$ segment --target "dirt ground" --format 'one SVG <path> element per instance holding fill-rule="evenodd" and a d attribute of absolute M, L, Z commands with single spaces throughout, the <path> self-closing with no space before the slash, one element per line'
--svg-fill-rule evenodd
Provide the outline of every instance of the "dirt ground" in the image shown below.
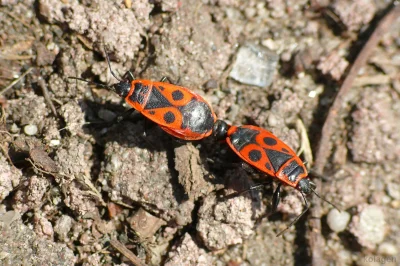
<path fill-rule="evenodd" d="M 350 90 L 341 101 L 327 146 L 321 146 L 322 129 L 337 92 L 357 56 L 389 9 L 388 1 L 358 0 L 296 0 L 288 1 L 266 0 L 138 0 L 113 1 L 39 0 L 1 0 L 0 7 L 0 265 L 338 265 L 400 265 L 400 18 L 395 19 L 361 69 Z M 112 69 L 120 76 L 130 69 L 137 78 L 157 80 L 166 76 L 206 98 L 219 118 L 236 125 L 251 124 L 270 130 L 301 155 L 311 170 L 318 150 L 328 154 L 316 192 L 343 211 L 339 212 L 315 195 L 310 195 L 311 210 L 280 237 L 276 237 L 304 208 L 304 202 L 299 192 L 289 187 L 284 188 L 282 200 L 276 213 L 271 214 L 271 201 L 276 182 L 261 173 L 248 171 L 225 143 L 208 138 L 201 141 L 186 142 L 175 139 L 137 113 L 118 123 L 112 121 L 130 107 L 115 93 L 68 77 L 78 77 L 104 84 L 116 84 L 105 59 L 104 45 L 110 57 Z M 255 184 L 265 183 L 265 189 L 240 193 Z"/>

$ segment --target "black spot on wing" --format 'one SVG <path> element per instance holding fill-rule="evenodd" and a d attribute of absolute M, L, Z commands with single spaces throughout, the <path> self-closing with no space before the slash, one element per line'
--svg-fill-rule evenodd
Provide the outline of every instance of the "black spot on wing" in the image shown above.
<path fill-rule="evenodd" d="M 261 159 L 262 155 L 260 151 L 258 150 L 251 150 L 249 153 L 249 159 L 253 162 L 257 162 Z"/>
<path fill-rule="evenodd" d="M 263 140 L 266 145 L 269 146 L 273 146 L 277 144 L 277 140 L 273 138 L 269 137 L 265 137 Z"/>
<path fill-rule="evenodd" d="M 172 92 L 172 97 L 174 101 L 178 101 L 183 99 L 184 98 L 184 94 L 179 90 L 176 90 Z"/>
<path fill-rule="evenodd" d="M 168 111 L 168 112 L 164 114 L 164 121 L 168 124 L 170 124 L 174 122 L 175 120 L 175 116 L 172 112 Z"/>

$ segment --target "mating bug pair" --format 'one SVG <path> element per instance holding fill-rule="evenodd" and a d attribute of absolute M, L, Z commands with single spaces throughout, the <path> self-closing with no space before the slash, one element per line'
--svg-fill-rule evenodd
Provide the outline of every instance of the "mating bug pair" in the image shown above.
<path fill-rule="evenodd" d="M 273 200 L 273 210 L 277 209 L 280 199 L 280 190 L 282 183 L 298 190 L 303 197 L 306 207 L 301 214 L 294 219 L 284 231 L 280 232 L 279 236 L 296 222 L 310 208 L 305 195 L 313 193 L 337 209 L 333 204 L 319 196 L 315 191 L 315 184 L 309 179 L 307 170 L 303 162 L 289 146 L 270 132 L 259 127 L 250 125 L 236 126 L 229 125 L 224 121 L 218 120 L 209 103 L 202 97 L 186 88 L 169 83 L 164 78 L 159 82 L 148 80 L 135 79 L 131 73 L 127 72 L 121 79 L 112 71 L 109 58 L 106 51 L 106 58 L 111 74 L 120 82 L 109 86 L 88 81 L 80 78 L 72 77 L 71 78 L 97 85 L 115 92 L 136 110 L 157 124 L 166 132 L 175 137 L 185 140 L 200 140 L 211 135 L 217 139 L 226 141 L 230 148 L 244 161 L 260 171 L 281 181 L 274 193 Z"/>

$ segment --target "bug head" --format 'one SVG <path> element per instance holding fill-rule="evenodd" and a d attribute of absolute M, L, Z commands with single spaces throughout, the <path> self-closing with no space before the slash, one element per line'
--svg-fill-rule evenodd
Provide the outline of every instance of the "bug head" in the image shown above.
<path fill-rule="evenodd" d="M 222 120 L 217 120 L 214 125 L 213 130 L 213 135 L 217 140 L 221 140 L 226 138 L 227 132 L 230 126 L 224 121 Z"/>
<path fill-rule="evenodd" d="M 308 178 L 304 178 L 300 180 L 298 184 L 298 189 L 303 193 L 307 195 L 314 191 L 314 190 L 316 187 L 315 183 L 314 183 Z"/>
<path fill-rule="evenodd" d="M 303 195 L 307 195 L 312 193 L 316 195 L 317 197 L 326 202 L 333 207 L 339 211 L 341 211 L 335 205 L 323 197 L 318 194 L 315 190 L 316 188 L 316 184 L 312 182 L 309 178 L 303 178 L 305 179 L 301 179 L 298 184 L 298 188 L 302 194 Z"/>
<path fill-rule="evenodd" d="M 131 84 L 131 82 L 127 79 L 122 79 L 124 80 L 121 80 L 117 83 L 112 85 L 110 88 L 112 90 L 117 93 L 120 97 L 125 98 L 128 94 L 130 90 Z"/>

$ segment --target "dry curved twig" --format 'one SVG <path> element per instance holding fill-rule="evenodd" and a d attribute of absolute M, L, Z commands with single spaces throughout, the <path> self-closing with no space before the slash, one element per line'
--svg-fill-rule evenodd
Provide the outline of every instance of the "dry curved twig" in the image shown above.
<path fill-rule="evenodd" d="M 314 166 L 317 173 L 322 173 L 324 168 L 331 153 L 331 147 L 330 140 L 336 120 L 346 96 L 350 89 L 359 71 L 366 63 L 373 50 L 377 45 L 383 35 L 388 31 L 394 20 L 400 16 L 400 4 L 396 5 L 397 1 L 393 1 L 391 9 L 381 20 L 358 55 L 342 84 L 336 97 L 330 109 L 327 117 L 322 129 L 321 139 L 315 157 L 316 158 Z M 312 206 L 311 211 L 311 215 L 314 219 L 310 219 L 310 225 L 311 229 L 309 243 L 312 253 L 312 265 L 326 265 L 327 263 L 323 258 L 322 249 L 325 245 L 323 237 L 321 235 L 321 223 L 319 218 L 321 217 L 321 205 L 320 201 L 316 201 Z M 321 186 L 321 181 L 316 178 L 315 182 L 317 186 Z"/>

